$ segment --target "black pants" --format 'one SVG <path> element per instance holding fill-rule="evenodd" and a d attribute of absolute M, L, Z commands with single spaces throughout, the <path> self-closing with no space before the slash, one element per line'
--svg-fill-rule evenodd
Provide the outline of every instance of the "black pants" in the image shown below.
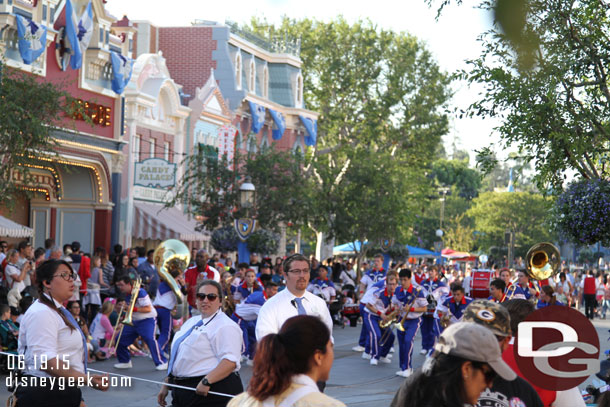
<path fill-rule="evenodd" d="M 584 294 L 583 297 L 584 302 L 585 306 L 585 314 L 587 318 L 592 319 L 594 318 L 594 310 L 597 304 L 595 296 L 595 294 Z"/>
<path fill-rule="evenodd" d="M 19 386 L 16 392 L 17 403 L 16 407 L 79 407 L 82 399 L 81 389 L 77 387 L 67 387 L 67 381 L 64 389 L 60 391 L 56 381 L 54 389 L 49 384 L 42 386 Z"/>
<path fill-rule="evenodd" d="M 171 388 L 172 394 L 172 407 L 225 407 L 231 399 L 227 397 L 210 394 L 203 396 L 197 394 L 193 391 L 174 388 Z M 228 394 L 236 395 L 243 392 L 243 385 L 239 375 L 234 372 L 221 381 L 212 384 L 210 391 L 218 392 Z M 196 388 L 203 377 L 195 377 L 186 379 L 174 379 L 173 383 L 183 386 Z"/>

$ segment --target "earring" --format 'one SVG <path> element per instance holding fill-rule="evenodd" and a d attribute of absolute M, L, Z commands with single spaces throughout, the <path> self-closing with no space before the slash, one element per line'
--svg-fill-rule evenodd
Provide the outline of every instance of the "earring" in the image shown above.
<path fill-rule="evenodd" d="M 465 374 L 464 379 L 468 379 L 468 377 L 470 376 L 466 375 Z"/>

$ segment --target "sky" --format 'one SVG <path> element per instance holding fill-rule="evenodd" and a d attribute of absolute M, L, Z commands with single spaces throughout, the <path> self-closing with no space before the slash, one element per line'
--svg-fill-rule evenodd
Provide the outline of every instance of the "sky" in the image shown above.
<path fill-rule="evenodd" d="M 125 14 L 131 20 L 148 20 L 159 26 L 189 25 L 195 19 L 223 22 L 228 19 L 239 23 L 249 22 L 252 16 L 265 18 L 270 22 L 279 22 L 283 15 L 293 18 L 309 17 L 327 21 L 341 15 L 351 22 L 367 18 L 381 28 L 408 32 L 424 41 L 443 69 L 449 73 L 466 66 L 463 60 L 478 57 L 481 48 L 476 38 L 490 26 L 490 15 L 465 4 L 461 6 L 449 5 L 436 21 L 436 8 L 429 9 L 423 0 L 308 0 L 304 1 L 288 0 L 239 0 L 221 1 L 199 0 L 173 0 L 169 2 L 161 0 L 108 0 L 106 7 L 111 14 L 120 19 Z M 475 150 L 499 141 L 493 130 L 497 123 L 489 119 L 460 119 L 451 115 L 449 134 L 444 138 L 446 149 L 450 154 L 454 146 L 469 151 L 474 164 Z M 464 83 L 454 83 L 453 88 L 455 93 L 449 108 L 464 108 L 477 99 L 477 91 Z M 496 148 L 500 157 L 505 157 L 505 153 Z"/>

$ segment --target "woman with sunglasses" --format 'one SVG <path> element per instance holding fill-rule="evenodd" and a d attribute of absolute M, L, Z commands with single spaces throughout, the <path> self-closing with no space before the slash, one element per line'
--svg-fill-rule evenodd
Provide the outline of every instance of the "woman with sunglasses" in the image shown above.
<path fill-rule="evenodd" d="M 196 306 L 201 315 L 194 316 L 184 323 L 180 330 L 175 334 L 171 347 L 171 351 L 166 382 L 186 387 L 197 388 L 195 392 L 172 387 L 172 406 L 209 407 L 224 407 L 231 400 L 227 397 L 207 393 L 210 391 L 236 395 L 243 391 L 243 386 L 239 375 L 241 352 L 243 342 L 240 327 L 222 311 L 223 292 L 219 283 L 212 280 L 204 280 L 196 287 Z M 166 407 L 167 386 L 163 386 L 158 395 L 158 404 Z"/>
<path fill-rule="evenodd" d="M 391 404 L 392 407 L 463 407 L 467 405 L 476 405 L 480 395 L 485 389 L 492 386 L 494 379 L 497 375 L 508 381 L 515 380 L 517 376 L 511 368 L 503 361 L 499 344 L 494 334 L 490 329 L 473 322 L 459 322 L 449 326 L 441 335 L 434 347 L 434 352 L 431 358 L 427 360 L 422 368 L 409 377 L 396 394 Z"/>
<path fill-rule="evenodd" d="M 86 339 L 70 312 L 62 305 L 73 295 L 75 274 L 69 264 L 62 260 L 47 260 L 36 269 L 36 278 L 39 297 L 28 309 L 21 322 L 19 334 L 19 353 L 25 362 L 24 375 L 28 385 L 21 385 L 16 389 L 17 406 L 47 406 L 76 407 L 81 405 L 82 398 L 80 387 L 87 384 L 86 368 L 87 356 Z M 92 374 L 92 387 L 101 391 L 108 389 L 108 377 Z M 55 377 L 54 383 L 47 379 L 41 382 L 41 377 Z M 72 380 L 77 385 L 70 385 Z"/>

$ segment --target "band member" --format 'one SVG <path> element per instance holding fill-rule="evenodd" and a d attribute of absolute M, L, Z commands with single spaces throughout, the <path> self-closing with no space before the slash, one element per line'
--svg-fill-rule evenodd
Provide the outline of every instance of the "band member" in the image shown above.
<path fill-rule="evenodd" d="M 19 332 L 18 347 L 19 354 L 24 356 L 25 367 L 23 379 L 35 377 L 55 378 L 60 377 L 81 380 L 86 384 L 87 349 L 85 337 L 71 314 L 62 304 L 72 296 L 76 275 L 69 264 L 62 260 L 49 260 L 36 267 L 36 281 L 39 297 L 28 309 L 22 319 Z M 66 386 L 62 389 L 48 381 L 43 384 L 39 382 L 34 385 L 20 385 L 16 390 L 17 406 L 80 407 L 82 400 L 81 389 L 66 379 Z M 92 387 L 99 390 L 108 390 L 107 377 L 92 375 Z"/>
<path fill-rule="evenodd" d="M 462 317 L 463 313 L 466 308 L 473 300 L 472 298 L 466 296 L 464 288 L 458 283 L 453 283 L 450 288 L 452 293 L 452 296 L 445 300 L 442 307 L 439 307 L 441 312 L 443 312 L 442 317 L 447 318 L 450 324 L 460 321 Z"/>
<path fill-rule="evenodd" d="M 506 284 L 502 279 L 498 278 L 493 280 L 490 284 L 490 297 L 487 299 L 494 302 L 499 303 L 501 302 L 505 292 Z"/>
<path fill-rule="evenodd" d="M 412 372 L 412 357 L 414 342 L 414 338 L 421 325 L 422 321 L 421 315 L 427 308 L 428 303 L 422 289 L 415 287 L 412 283 L 412 274 L 410 269 L 404 269 L 399 272 L 400 283 L 400 287 L 396 289 L 395 295 L 392 302 L 398 307 L 403 308 L 403 314 L 399 317 L 403 318 L 405 311 L 407 314 L 403 324 L 404 331 L 397 330 L 398 341 L 399 345 L 399 362 L 400 370 L 395 374 L 407 378 Z M 409 309 L 405 309 L 408 305 Z"/>
<path fill-rule="evenodd" d="M 236 305 L 236 310 L 231 318 L 239 325 L 242 331 L 244 347 L 242 355 L 248 359 L 247 364 L 252 367 L 257 342 L 256 339 L 256 323 L 260 309 L 268 299 L 277 294 L 278 289 L 278 285 L 267 277 L 265 284 L 265 289 L 261 291 L 257 291 L 248 296 L 244 302 Z"/>
<path fill-rule="evenodd" d="M 329 272 L 325 266 L 320 266 L 317 277 L 309 283 L 307 290 L 315 295 L 319 296 L 324 299 L 328 303 L 333 302 L 336 296 L 336 290 L 335 286 L 332 281 L 329 280 L 327 276 Z"/>
<path fill-rule="evenodd" d="M 423 288 L 428 301 L 428 309 L 424 314 L 422 318 L 422 347 L 421 354 L 426 354 L 432 349 L 436 339 L 440 334 L 440 327 L 438 321 L 434 316 L 434 312 L 438 301 L 443 297 L 445 293 L 448 293 L 448 289 L 445 283 L 440 280 L 438 276 L 438 270 L 436 266 L 431 266 L 428 271 L 428 278 L 421 283 L 421 287 Z"/>
<path fill-rule="evenodd" d="M 539 295 L 532 282 L 530 282 L 529 278 L 525 271 L 518 271 L 518 278 L 517 283 L 513 286 L 512 284 L 507 287 L 506 292 L 506 300 L 515 299 L 524 299 L 529 300 L 534 296 L 538 297 Z"/>
<path fill-rule="evenodd" d="M 245 274 L 243 283 L 238 286 L 237 287 L 233 295 L 233 298 L 236 303 L 239 303 L 243 301 L 251 294 L 258 291 L 262 291 L 263 289 L 257 278 L 254 270 L 248 269 Z"/>
<path fill-rule="evenodd" d="M 505 282 L 506 287 L 508 287 L 510 285 L 511 281 L 511 273 L 509 269 L 505 268 L 502 268 L 499 274 L 499 278 Z"/>
<path fill-rule="evenodd" d="M 200 315 L 194 316 L 184 323 L 173 339 L 166 383 L 170 383 L 187 387 L 196 388 L 196 392 L 178 388 L 172 388 L 172 406 L 207 407 L 225 407 L 231 398 L 207 393 L 210 391 L 234 395 L 243 392 L 243 386 L 238 373 L 240 366 L 240 355 L 242 347 L 242 338 L 239 327 L 221 309 L 223 294 L 219 283 L 212 280 L 204 280 L 196 288 L 196 303 Z M 167 386 L 163 386 L 156 398 L 160 406 L 166 406 Z"/>
<path fill-rule="evenodd" d="M 204 249 L 200 249 L 197 253 L 195 259 L 195 265 L 187 269 L 185 273 L 185 281 L 187 289 L 187 299 L 190 306 L 196 309 L 195 296 L 195 290 L 198 283 L 204 280 L 209 279 L 219 282 L 220 280 L 220 273 L 214 268 L 208 265 L 209 256 Z"/>
<path fill-rule="evenodd" d="M 374 284 L 386 277 L 386 273 L 383 269 L 383 255 L 377 254 L 374 259 L 374 267 L 365 271 L 360 280 L 359 289 L 359 297 L 361 300 L 367 290 L 371 289 Z M 359 341 L 359 345 L 351 349 L 359 352 L 363 351 L 367 352 L 369 335 L 366 324 L 363 323 L 361 329 Z M 359 311 L 360 309 L 360 315 L 365 315 L 365 307 L 360 301 Z"/>
<path fill-rule="evenodd" d="M 367 330 L 369 334 L 370 354 L 370 365 L 377 365 L 379 361 L 386 363 L 391 363 L 391 361 L 387 356 L 394 341 L 394 334 L 391 332 L 386 332 L 389 328 L 382 329 L 380 326 L 381 321 L 386 322 L 392 317 L 388 315 L 393 311 L 392 298 L 397 286 L 397 280 L 395 276 L 391 276 L 386 279 L 385 287 L 369 290 L 362 299 L 361 301 L 365 306 L 365 313 L 363 317 L 364 322 L 367 326 Z M 382 337 L 386 340 L 381 341 Z"/>
<path fill-rule="evenodd" d="M 157 370 L 167 370 L 167 363 L 165 357 L 161 354 L 160 349 L 154 337 L 157 313 L 148 295 L 144 289 L 140 288 L 136 294 L 137 299 L 133 308 L 132 313 L 133 326 L 123 325 L 122 333 L 116 350 L 118 363 L 113 366 L 118 369 L 126 369 L 132 367 L 128 348 L 138 336 L 141 336 L 148 347 Z M 131 279 L 128 275 L 124 275 L 117 281 L 116 285 L 120 292 L 127 296 L 126 300 L 127 304 L 131 303 L 133 284 Z"/>
<path fill-rule="evenodd" d="M 414 285 L 420 285 L 423 280 L 425 280 L 426 276 L 424 269 L 425 268 L 419 267 L 418 267 L 413 275 L 414 280 Z"/>
<path fill-rule="evenodd" d="M 159 329 L 159 336 L 157 340 L 158 347 L 163 353 L 167 355 L 169 350 L 169 342 L 173 326 L 172 312 L 177 304 L 177 298 L 170 285 L 166 281 L 161 281 L 158 286 L 155 298 L 153 305 L 157 313 L 156 321 Z M 185 283 L 180 271 L 171 267 L 169 273 L 184 290 Z"/>
<path fill-rule="evenodd" d="M 537 309 L 543 308 L 552 305 L 564 305 L 561 301 L 557 301 L 554 290 L 551 286 L 542 286 L 541 292 L 540 299 L 537 304 Z"/>

